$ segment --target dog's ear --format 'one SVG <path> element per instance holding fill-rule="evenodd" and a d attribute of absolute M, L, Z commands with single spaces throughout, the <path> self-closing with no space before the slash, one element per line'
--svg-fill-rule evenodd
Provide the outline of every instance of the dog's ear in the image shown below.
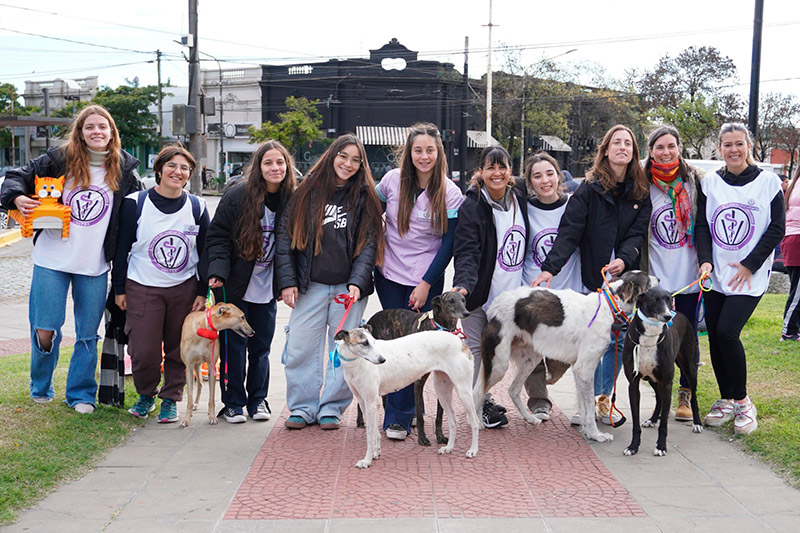
<path fill-rule="evenodd" d="M 639 309 L 641 309 L 643 305 L 644 301 L 644 299 L 645 293 L 641 294 L 636 298 L 636 307 Z"/>
<path fill-rule="evenodd" d="M 442 296 L 440 295 L 436 295 L 431 301 L 431 308 L 433 309 L 437 308 L 441 308 L 442 302 Z"/>
<path fill-rule="evenodd" d="M 224 305 L 220 305 L 217 309 L 215 313 L 215 315 L 219 317 L 222 316 L 227 313 L 231 311 L 229 307 Z"/>
<path fill-rule="evenodd" d="M 334 340 L 339 341 L 349 341 L 349 332 L 346 330 L 341 330 L 335 334 Z"/>
<path fill-rule="evenodd" d="M 360 327 L 364 328 L 363 329 L 370 333 L 374 332 L 373 331 L 372 325 L 368 324 L 370 323 L 366 323 Z"/>

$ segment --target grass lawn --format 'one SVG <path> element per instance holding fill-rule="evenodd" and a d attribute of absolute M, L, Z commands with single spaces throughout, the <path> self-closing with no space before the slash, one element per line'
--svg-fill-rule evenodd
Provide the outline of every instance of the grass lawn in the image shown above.
<path fill-rule="evenodd" d="M 64 349 L 54 378 L 56 398 L 49 404 L 34 404 L 29 397 L 29 354 L 0 357 L 0 428 L 0 525 L 12 523 L 18 511 L 31 507 L 57 485 L 80 477 L 101 459 L 107 451 L 120 445 L 131 430 L 141 424 L 125 410 L 100 405 L 93 415 L 80 415 L 63 403 L 66 376 L 71 348 Z M 127 403 L 132 405 L 135 393 L 130 382 L 126 389 Z"/>
<path fill-rule="evenodd" d="M 769 294 L 764 296 L 754 314 L 744 329 L 741 337 L 747 354 L 748 374 L 748 393 L 758 409 L 758 430 L 751 435 L 734 436 L 732 422 L 717 430 L 721 438 L 733 439 L 745 449 L 757 455 L 794 486 L 800 488 L 800 342 L 779 342 L 786 296 Z M 703 335 L 700 340 L 701 361 L 708 363 L 700 369 L 698 384 L 698 398 L 701 416 L 705 416 L 713 402 L 720 396 L 708 354 L 708 339 Z"/>

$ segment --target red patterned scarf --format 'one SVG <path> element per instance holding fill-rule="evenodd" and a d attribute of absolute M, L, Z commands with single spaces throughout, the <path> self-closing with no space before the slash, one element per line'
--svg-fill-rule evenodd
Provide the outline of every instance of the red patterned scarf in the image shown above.
<path fill-rule="evenodd" d="M 694 234 L 694 224 L 691 201 L 682 179 L 678 174 L 680 161 L 676 160 L 674 163 L 662 164 L 652 161 L 650 169 L 653 184 L 670 198 L 672 202 L 679 230 L 687 235 L 689 247 L 693 246 Z"/>

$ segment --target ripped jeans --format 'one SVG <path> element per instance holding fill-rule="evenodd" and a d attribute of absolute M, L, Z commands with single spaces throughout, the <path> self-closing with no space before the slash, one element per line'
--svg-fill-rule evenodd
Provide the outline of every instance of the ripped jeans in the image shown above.
<path fill-rule="evenodd" d="M 62 272 L 34 265 L 29 304 L 29 318 L 31 326 L 31 372 L 30 397 L 54 398 L 53 375 L 59 359 L 59 347 L 62 336 L 61 329 L 65 321 L 67 289 L 72 285 L 76 339 L 69 365 L 66 387 L 65 401 L 71 408 L 80 403 L 96 404 L 97 383 L 95 377 L 97 365 L 97 333 L 104 310 L 107 292 L 107 273 L 97 276 L 89 276 Z M 49 350 L 42 350 L 36 330 L 54 332 Z"/>

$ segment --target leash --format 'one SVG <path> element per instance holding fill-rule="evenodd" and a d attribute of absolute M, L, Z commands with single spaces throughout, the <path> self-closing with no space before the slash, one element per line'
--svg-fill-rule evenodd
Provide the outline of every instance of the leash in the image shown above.
<path fill-rule="evenodd" d="M 622 330 L 621 328 L 616 328 L 617 322 L 611 326 L 615 336 L 614 343 L 615 350 L 614 367 L 614 385 L 611 398 L 611 406 L 609 410 L 609 425 L 615 428 L 619 427 L 626 422 L 626 418 L 622 412 L 615 406 L 616 397 L 617 379 L 616 381 L 618 364 L 618 340 Z M 614 423 L 613 418 L 613 413 L 616 409 L 621 418 L 617 423 Z"/>
<path fill-rule="evenodd" d="M 672 294 L 673 297 L 690 288 L 698 283 L 701 289 L 698 294 L 698 301 L 696 306 L 695 317 L 698 323 L 704 319 L 705 313 L 705 309 L 703 297 L 703 292 L 711 292 L 714 283 L 708 273 L 704 272 L 699 278 L 690 284 Z M 704 285 L 704 280 L 708 280 L 708 286 Z"/>
<path fill-rule="evenodd" d="M 433 317 L 433 311 L 427 311 L 426 313 L 422 314 L 418 320 L 417 324 L 417 331 L 425 320 L 429 320 L 431 324 L 436 330 L 441 331 L 445 331 L 455 335 L 462 340 L 466 340 L 467 336 L 466 335 L 461 328 L 456 327 L 455 329 L 451 330 L 446 328 L 442 325 L 435 321 Z"/>
<path fill-rule="evenodd" d="M 627 330 L 630 320 L 618 305 L 618 296 L 611 286 L 609 280 L 606 275 L 607 269 L 605 265 L 601 270 L 601 275 L 607 288 L 598 289 L 606 299 L 612 313 L 614 320 L 612 327 L 612 331 L 614 335 L 614 349 L 615 353 L 614 362 L 614 384 L 611 399 L 611 405 L 609 411 L 609 425 L 616 428 L 622 426 L 626 421 L 626 417 L 615 405 L 616 397 L 618 362 L 618 340 L 621 334 Z M 613 411 L 617 411 L 621 418 L 616 424 L 613 420 Z M 598 312 L 601 301 L 599 295 Z"/>
<path fill-rule="evenodd" d="M 648 318 L 639 310 L 637 310 L 636 315 L 644 324 L 655 326 L 662 325 L 662 330 L 658 335 L 648 335 L 644 333 L 639 334 L 640 337 L 653 337 L 660 338 L 656 343 L 656 345 L 660 344 L 666 337 L 666 329 L 664 326 L 668 327 L 672 325 L 674 316 L 677 315 L 675 311 L 670 310 L 671 317 L 668 322 L 659 321 Z M 636 343 L 632 340 L 630 341 L 634 343 L 633 354 L 633 361 L 634 377 L 639 373 L 638 369 L 639 369 L 640 356 L 639 355 L 640 343 Z"/>
<path fill-rule="evenodd" d="M 211 340 L 211 354 L 212 354 L 210 367 L 209 372 L 212 372 L 216 379 L 216 370 L 213 364 L 213 355 L 215 348 L 215 344 L 219 336 L 218 331 L 213 324 L 211 316 L 211 305 L 212 295 L 211 288 L 209 285 L 206 304 L 205 308 L 206 328 L 198 328 L 196 332 L 198 336 Z M 197 379 L 201 379 L 200 375 Z"/>
<path fill-rule="evenodd" d="M 342 294 L 334 296 L 334 302 L 344 305 L 345 311 L 344 315 L 339 323 L 335 333 L 337 333 L 341 330 L 353 304 L 355 303 L 355 299 L 348 294 Z M 335 379 L 335 369 L 341 366 L 340 360 L 342 360 L 350 362 L 356 359 L 348 359 L 340 355 L 338 348 L 342 341 L 337 341 L 333 350 L 329 354 L 329 359 L 333 367 L 333 376 Z"/>

